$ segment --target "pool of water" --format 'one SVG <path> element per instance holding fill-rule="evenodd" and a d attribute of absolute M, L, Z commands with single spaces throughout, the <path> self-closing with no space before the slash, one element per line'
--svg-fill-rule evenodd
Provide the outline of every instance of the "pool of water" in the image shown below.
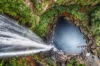
<path fill-rule="evenodd" d="M 86 45 L 86 41 L 83 37 L 83 35 L 80 31 L 79 27 L 75 26 L 76 25 L 66 20 L 62 17 L 60 17 L 57 22 L 55 29 L 54 38 L 53 39 L 53 43 L 58 50 L 62 50 L 64 52 L 68 54 L 78 54 L 82 52 L 84 48 L 78 46 L 81 46 Z"/>

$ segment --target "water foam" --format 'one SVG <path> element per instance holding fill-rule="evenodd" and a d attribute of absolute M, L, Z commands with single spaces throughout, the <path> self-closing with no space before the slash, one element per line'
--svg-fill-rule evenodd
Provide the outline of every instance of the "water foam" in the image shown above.
<path fill-rule="evenodd" d="M 50 45 L 48 45 L 42 41 L 42 39 L 40 38 L 35 34 L 28 29 L 24 27 L 19 25 L 18 23 L 13 20 L 4 15 L 0 15 L 0 58 L 5 57 L 18 56 L 23 55 L 27 55 L 37 53 L 41 51 L 47 51 L 51 49 L 52 48 L 54 47 Z"/>

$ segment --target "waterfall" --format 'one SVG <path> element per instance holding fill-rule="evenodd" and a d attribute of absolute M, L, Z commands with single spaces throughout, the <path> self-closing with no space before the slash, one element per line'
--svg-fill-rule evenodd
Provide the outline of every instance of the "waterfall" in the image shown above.
<path fill-rule="evenodd" d="M 41 51 L 47 51 L 51 49 L 52 48 L 54 47 L 52 45 L 48 45 L 42 41 L 42 39 L 40 38 L 35 34 L 28 29 L 18 24 L 17 23 L 17 22 L 4 15 L 1 15 L 0 13 L 0 58 L 5 57 L 18 56 L 23 55 L 27 55 L 37 53 Z"/>

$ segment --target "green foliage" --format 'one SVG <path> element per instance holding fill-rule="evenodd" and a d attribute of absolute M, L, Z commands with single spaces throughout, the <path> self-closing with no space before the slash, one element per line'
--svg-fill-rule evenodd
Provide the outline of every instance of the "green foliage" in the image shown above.
<path fill-rule="evenodd" d="M 48 64 L 48 66 L 56 66 L 56 63 L 50 58 L 46 58 L 45 60 Z"/>
<path fill-rule="evenodd" d="M 4 64 L 7 66 L 17 66 L 18 65 L 17 62 L 16 58 L 13 58 L 9 60 L 9 64 Z"/>
<path fill-rule="evenodd" d="M 85 0 L 72 0 L 74 1 L 66 0 L 58 0 L 54 1 L 53 5 L 54 4 L 51 8 L 51 5 L 50 8 L 45 11 L 44 13 L 42 12 L 44 7 L 48 4 L 47 1 L 47 0 L 40 1 L 32 0 L 32 2 L 33 2 L 35 7 L 37 10 L 40 15 L 41 13 L 40 18 L 39 26 L 38 24 L 35 29 L 38 35 L 42 37 L 46 35 L 47 31 L 47 27 L 48 23 L 53 17 L 55 15 L 59 14 L 63 12 L 67 12 L 71 14 L 76 18 L 82 21 L 85 20 L 87 20 L 88 17 L 87 16 L 85 13 L 81 13 L 77 10 L 81 10 L 79 9 L 82 8 L 84 6 L 86 8 L 88 8 L 86 9 L 90 11 L 89 7 L 90 5 L 94 5 L 100 3 L 100 1 L 98 0 L 87 0 L 89 1 Z M 92 29 L 96 29 L 94 28 L 96 27 L 92 28 Z M 64 5 L 66 6 L 63 6 Z"/>
<path fill-rule="evenodd" d="M 100 36 L 96 37 L 96 40 L 97 46 L 100 46 Z"/>
<path fill-rule="evenodd" d="M 94 11 L 92 11 L 92 16 L 91 14 L 92 17 L 91 22 L 92 24 L 90 28 L 90 32 L 95 36 L 98 36 L 96 38 L 96 42 L 97 46 L 100 46 L 100 7 L 96 7 Z"/>
<path fill-rule="evenodd" d="M 84 64 L 81 64 L 77 62 L 75 61 L 77 60 L 71 59 L 68 64 L 65 65 L 68 66 L 84 66 Z"/>
<path fill-rule="evenodd" d="M 92 5 L 100 3 L 100 1 L 98 0 L 73 0 L 74 2 L 80 5 Z"/>
<path fill-rule="evenodd" d="M 47 32 L 47 25 L 48 25 L 48 23 L 49 23 L 50 19 L 52 19 L 54 15 L 57 15 L 63 12 L 67 12 L 73 15 L 76 18 L 80 20 L 86 20 L 87 18 L 86 14 L 85 13 L 80 13 L 79 10 L 81 7 L 79 5 L 73 4 L 72 5 L 64 6 L 62 4 L 61 6 L 55 6 L 49 9 L 44 13 L 40 17 L 40 22 L 39 22 L 39 25 L 37 25 L 36 30 L 37 30 L 37 34 L 39 34 L 40 36 L 42 35 L 42 36 L 45 36 Z M 40 34 L 41 34 L 41 35 Z"/>
<path fill-rule="evenodd" d="M 100 34 L 100 23 L 98 22 L 93 22 L 92 24 L 91 31 L 93 35 L 95 35 Z"/>
<path fill-rule="evenodd" d="M 61 5 L 61 4 L 67 5 L 71 3 L 72 3 L 84 6 L 85 5 L 92 5 L 99 4 L 100 2 L 99 0 L 59 0 L 55 1 L 55 3 Z M 68 4 L 66 4 L 66 3 L 67 3 Z"/>
<path fill-rule="evenodd" d="M 93 35 L 97 35 L 100 34 L 100 7 L 96 8 L 92 13 L 92 17 L 91 22 L 92 20 L 91 24 L 92 22 L 91 31 Z"/>
<path fill-rule="evenodd" d="M 34 26 L 38 20 L 40 18 L 37 16 L 25 5 L 23 0 L 0 0 L 0 13 L 10 15 L 8 16 L 12 16 L 12 17 L 20 22 L 22 22 L 20 23 L 25 25 L 25 23 L 30 23 L 33 25 L 30 27 L 34 27 Z"/>
<path fill-rule="evenodd" d="M 5 60 L 1 60 L 0 58 L 0 66 L 3 66 L 3 61 Z"/>
<path fill-rule="evenodd" d="M 54 3 L 60 5 L 65 3 L 66 2 L 70 0 L 58 0 Z"/>
<path fill-rule="evenodd" d="M 33 3 L 38 13 L 38 14 L 42 14 L 44 6 L 45 8 L 47 1 L 48 0 L 43 0 L 42 2 L 39 0 L 31 0 Z"/>
<path fill-rule="evenodd" d="M 0 58 L 0 66 L 27 66 L 26 61 L 27 60 L 23 57 L 22 59 L 20 56 L 20 58 L 14 57 L 13 58 L 9 58 L 9 60 L 7 59 L 3 60 L 5 59 L 1 60 Z M 21 62 L 20 60 L 21 59 Z"/>
<path fill-rule="evenodd" d="M 71 59 L 68 64 L 65 65 L 68 66 L 73 66 L 73 63 L 75 63 L 75 60 Z"/>

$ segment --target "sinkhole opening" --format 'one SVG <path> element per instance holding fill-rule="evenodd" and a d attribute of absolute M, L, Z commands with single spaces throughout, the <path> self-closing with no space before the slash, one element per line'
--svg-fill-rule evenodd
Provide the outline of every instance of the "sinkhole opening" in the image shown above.
<path fill-rule="evenodd" d="M 82 47 L 82 46 L 86 46 L 87 44 L 86 43 L 86 39 L 85 39 L 83 34 L 80 30 L 80 28 L 70 21 L 61 16 L 62 17 L 58 17 L 56 21 L 54 29 L 52 33 L 52 42 L 51 40 L 52 43 L 57 49 L 58 50 L 62 51 L 67 54 L 73 54 L 77 55 L 81 53 L 85 50 L 86 47 Z"/>

